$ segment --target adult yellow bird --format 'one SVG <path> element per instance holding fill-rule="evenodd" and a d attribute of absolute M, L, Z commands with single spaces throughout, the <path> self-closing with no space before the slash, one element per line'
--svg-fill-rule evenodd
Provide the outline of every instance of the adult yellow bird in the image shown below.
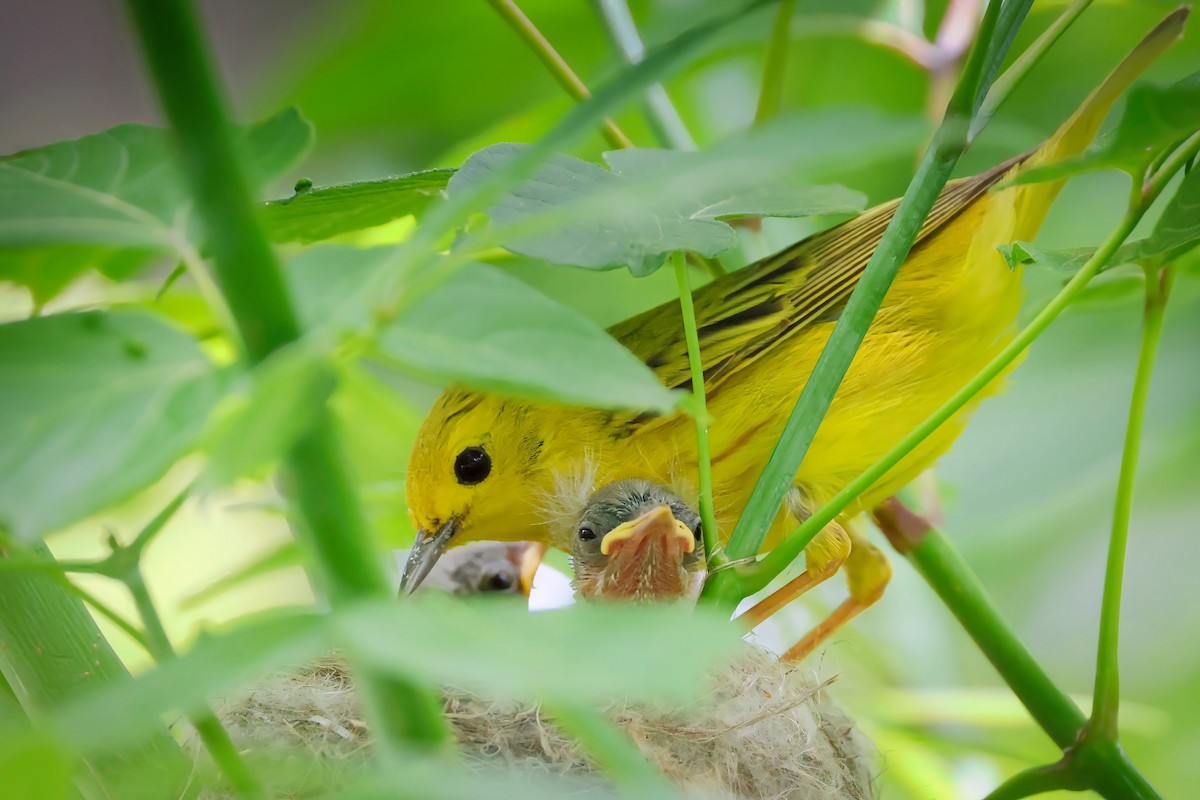
<path fill-rule="evenodd" d="M 1035 237 L 1062 181 L 990 189 L 1028 169 L 1078 154 L 1090 142 L 1115 99 L 1178 35 L 1181 19 L 1152 32 L 1057 131 L 1037 149 L 945 187 L 897 275 L 795 478 L 795 487 L 765 539 L 767 547 L 860 474 L 968 381 L 1010 339 L 1020 301 L 1020 269 L 1010 269 L 996 250 L 997 245 Z M 599 487 L 620 479 L 639 478 L 675 488 L 695 482 L 697 458 L 693 422 L 682 414 L 655 416 L 539 404 L 453 387 L 438 399 L 418 435 L 407 473 L 408 508 L 419 533 L 404 575 L 404 585 L 415 586 L 447 547 L 479 539 L 533 540 L 570 547 L 553 537 Z M 715 501 L 720 532 L 726 535 L 733 527 L 843 307 L 897 207 L 894 200 L 702 287 L 694 294 L 709 414 Z M 940 456 L 959 434 L 974 403 L 936 431 L 813 540 L 806 551 L 807 572 L 793 584 L 794 594 L 830 576 L 846 561 L 851 598 L 835 613 L 834 628 L 879 598 L 891 572 L 885 557 L 846 525 L 851 517 L 894 493 Z M 667 387 L 688 388 L 690 373 L 679 305 L 670 301 L 613 327 L 609 332 L 647 364 Z M 828 626 L 808 641 L 809 647 L 832 630 Z"/>

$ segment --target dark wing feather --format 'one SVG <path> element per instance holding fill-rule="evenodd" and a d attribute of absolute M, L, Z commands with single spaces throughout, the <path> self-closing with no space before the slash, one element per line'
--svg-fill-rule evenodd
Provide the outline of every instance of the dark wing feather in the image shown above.
<path fill-rule="evenodd" d="M 809 324 L 836 319 L 879 242 L 899 203 L 893 201 L 875 207 L 854 219 L 802 241 L 778 253 L 714 281 L 694 293 L 694 298 L 707 391 L 714 392 L 725 378 Z M 679 304 L 672 300 L 612 327 L 609 332 L 656 372 L 661 381 L 670 388 L 690 387 L 690 373 Z M 944 188 L 915 240 L 919 244 L 974 202 L 1024 158 L 1018 157 L 976 176 L 953 181 Z"/>

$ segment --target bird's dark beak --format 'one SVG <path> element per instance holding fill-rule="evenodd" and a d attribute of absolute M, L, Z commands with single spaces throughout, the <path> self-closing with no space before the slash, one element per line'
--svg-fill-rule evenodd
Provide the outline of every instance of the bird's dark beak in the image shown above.
<path fill-rule="evenodd" d="M 541 563 L 547 547 L 544 543 L 532 542 L 520 542 L 511 546 L 509 550 L 509 560 L 518 571 L 518 587 L 523 596 L 528 597 L 532 590 L 534 577 Z"/>
<path fill-rule="evenodd" d="M 411 594 L 427 576 L 446 549 L 458 526 L 457 520 L 452 518 L 433 533 L 419 529 L 401 576 L 399 591 L 399 595 Z"/>
<path fill-rule="evenodd" d="M 601 553 L 610 557 L 605 569 L 603 597 L 614 600 L 671 600 L 683 597 L 688 588 L 683 567 L 684 556 L 695 549 L 694 533 L 685 525 L 674 518 L 669 508 L 663 504 L 635 519 L 616 527 L 601 540 Z"/>

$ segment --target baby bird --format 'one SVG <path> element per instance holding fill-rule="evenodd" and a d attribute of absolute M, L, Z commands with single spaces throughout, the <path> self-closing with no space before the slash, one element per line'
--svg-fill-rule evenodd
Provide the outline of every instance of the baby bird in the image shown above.
<path fill-rule="evenodd" d="M 457 595 L 496 594 L 518 594 L 528 597 L 532 587 L 534 575 L 540 564 L 546 547 L 538 543 L 481 541 L 471 543 L 448 553 L 440 560 L 417 591 L 433 590 L 442 591 Z M 402 568 L 408 557 L 409 551 L 396 551 L 397 564 Z"/>
<path fill-rule="evenodd" d="M 706 575 L 699 515 L 674 493 L 657 483 L 640 479 L 617 480 L 600 488 L 589 498 L 572 532 L 571 555 L 577 594 L 584 599 L 608 601 L 666 601 L 697 597 Z"/>

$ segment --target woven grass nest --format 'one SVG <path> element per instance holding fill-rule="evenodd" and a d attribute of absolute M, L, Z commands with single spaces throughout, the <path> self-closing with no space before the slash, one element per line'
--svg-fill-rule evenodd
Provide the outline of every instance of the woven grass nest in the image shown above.
<path fill-rule="evenodd" d="M 773 656 L 747 644 L 744 654 L 713 676 L 708 693 L 688 706 L 669 709 L 646 709 L 631 705 L 613 705 L 605 715 L 628 733 L 643 753 L 691 797 L 736 800 L 867 800 L 873 797 L 874 750 L 827 694 L 827 685 L 805 668 L 781 663 Z M 276 753 L 301 753 L 306 764 L 319 764 L 327 779 L 335 784 L 363 763 L 370 747 L 370 732 L 361 716 L 352 681 L 339 658 L 329 657 L 300 670 L 276 676 L 219 705 L 219 714 L 239 747 L 261 757 Z M 500 764 L 603 783 L 603 779 L 578 746 L 531 704 L 493 701 L 459 691 L 443 691 L 445 713 L 470 764 Z"/>

